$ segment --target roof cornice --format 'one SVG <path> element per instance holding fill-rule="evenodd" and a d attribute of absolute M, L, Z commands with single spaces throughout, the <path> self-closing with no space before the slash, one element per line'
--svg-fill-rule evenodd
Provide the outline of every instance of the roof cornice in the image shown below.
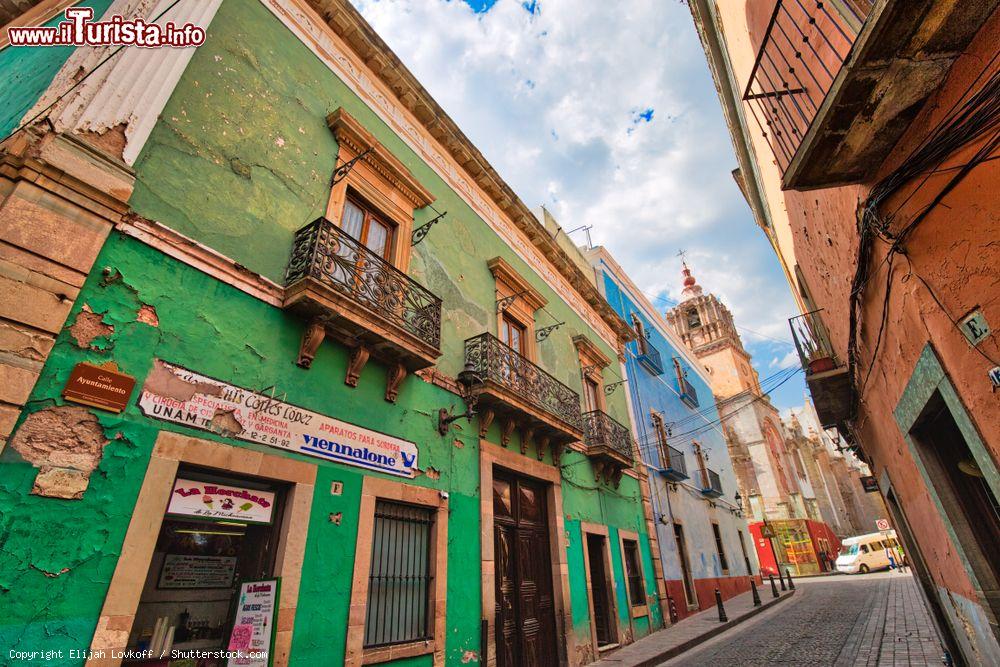
<path fill-rule="evenodd" d="M 630 329 L 605 300 L 586 275 L 548 233 L 543 226 L 468 138 L 348 0 L 307 0 L 308 4 L 394 94 L 397 98 L 492 200 L 494 204 L 510 218 L 517 227 L 586 301 L 619 338 L 626 340 L 631 336 Z"/>

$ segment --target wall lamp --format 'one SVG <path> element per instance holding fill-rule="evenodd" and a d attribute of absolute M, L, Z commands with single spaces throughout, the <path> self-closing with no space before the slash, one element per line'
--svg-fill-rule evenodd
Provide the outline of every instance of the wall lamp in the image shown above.
<path fill-rule="evenodd" d="M 460 389 L 460 394 L 466 405 L 466 413 L 453 415 L 445 408 L 439 409 L 438 418 L 438 430 L 440 435 L 446 435 L 451 424 L 459 419 L 465 418 L 471 421 L 472 417 L 476 415 L 475 408 L 478 402 L 478 395 L 473 391 L 483 385 L 482 377 L 476 372 L 474 365 L 468 361 L 456 378 Z"/>

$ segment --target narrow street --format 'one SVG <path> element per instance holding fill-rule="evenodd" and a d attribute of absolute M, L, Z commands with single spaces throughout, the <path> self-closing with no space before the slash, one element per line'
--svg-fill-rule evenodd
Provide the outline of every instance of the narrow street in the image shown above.
<path fill-rule="evenodd" d="M 692 650 L 662 664 L 689 667 L 728 665 L 744 667 L 780 664 L 820 666 L 885 665 L 941 665 L 943 652 L 939 636 L 920 596 L 915 578 L 908 574 L 882 572 L 866 575 L 841 575 L 797 580 L 797 594 L 786 602 L 720 635 Z"/>

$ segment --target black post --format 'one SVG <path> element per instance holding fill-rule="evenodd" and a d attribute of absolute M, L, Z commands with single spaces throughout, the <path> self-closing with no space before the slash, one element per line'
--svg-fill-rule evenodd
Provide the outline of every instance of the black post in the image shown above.
<path fill-rule="evenodd" d="M 714 592 L 717 606 L 719 614 L 719 621 L 723 623 L 727 622 L 728 618 L 725 612 L 722 599 L 720 592 L 717 587 Z"/>
<path fill-rule="evenodd" d="M 789 568 L 786 572 L 788 580 L 788 585 L 790 590 L 794 591 L 795 587 L 794 583 L 792 579 L 792 575 L 790 570 Z"/>
<path fill-rule="evenodd" d="M 775 598 L 780 597 L 773 577 L 774 576 L 769 574 L 769 578 L 773 596 Z"/>
<path fill-rule="evenodd" d="M 488 656 L 488 626 L 489 628 L 488 619 L 481 619 L 481 647 L 480 656 L 481 664 L 487 664 Z"/>
<path fill-rule="evenodd" d="M 780 587 L 782 591 L 786 591 L 787 589 L 785 581 L 783 575 L 782 575 L 780 566 L 779 564 L 778 569 Z"/>
<path fill-rule="evenodd" d="M 761 600 L 754 580 L 752 576 L 750 581 L 753 601 L 753 606 L 756 607 L 761 605 Z"/>

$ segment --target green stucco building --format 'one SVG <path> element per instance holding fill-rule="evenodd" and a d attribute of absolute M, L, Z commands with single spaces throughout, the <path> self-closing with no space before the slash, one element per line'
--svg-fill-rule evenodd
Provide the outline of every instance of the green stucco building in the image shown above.
<path fill-rule="evenodd" d="M 657 551 L 642 469 L 636 466 L 620 352 L 631 331 L 601 297 L 592 277 L 552 237 L 348 2 L 341 0 L 180 0 L 161 19 L 205 27 L 208 38 L 197 48 L 126 49 L 106 60 L 113 48 L 5 47 L 0 52 L 3 133 L 39 116 L 3 143 L 0 157 L 0 424 L 0 638 L 5 664 L 155 664 L 143 650 L 191 651 L 172 664 L 582 665 L 663 625 Z M 156 18 L 148 3 L 115 1 L 108 12 Z M 37 13 L 30 20 L 55 25 L 62 17 Z M 93 2 L 98 18 L 110 3 Z"/>

